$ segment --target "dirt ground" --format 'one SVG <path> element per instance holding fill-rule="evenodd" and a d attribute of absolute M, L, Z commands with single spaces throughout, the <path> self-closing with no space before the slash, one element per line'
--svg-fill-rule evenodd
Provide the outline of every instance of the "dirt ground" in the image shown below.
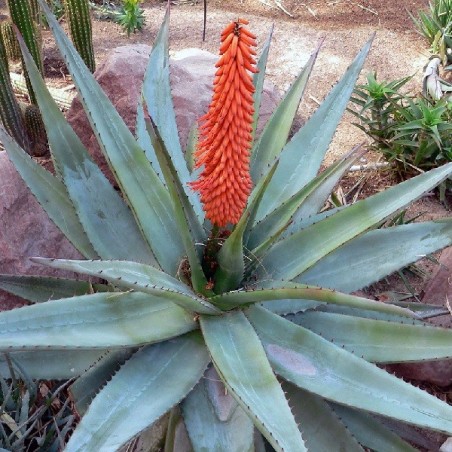
<path fill-rule="evenodd" d="M 171 10 L 171 50 L 176 51 L 184 48 L 197 47 L 217 53 L 220 32 L 228 22 L 239 17 L 246 17 L 250 22 L 250 29 L 257 35 L 259 45 L 264 42 L 272 26 L 274 30 L 267 72 L 267 76 L 282 92 L 286 91 L 319 42 L 324 39 L 323 45 L 306 94 L 300 106 L 299 113 L 301 120 L 308 118 L 331 88 L 339 79 L 362 45 L 376 32 L 376 36 L 361 79 L 370 71 L 376 71 L 380 79 L 390 80 L 417 73 L 410 86 L 417 91 L 420 85 L 422 69 L 428 60 L 429 55 L 426 43 L 417 33 L 409 16 L 408 10 L 416 15 L 418 10 L 427 6 L 427 0 L 402 0 L 395 2 L 388 0 L 305 0 L 248 0 L 236 1 L 208 0 L 206 40 L 202 42 L 203 16 L 203 2 L 172 1 Z M 143 43 L 152 44 L 161 23 L 166 7 L 166 1 L 148 0 L 143 2 L 146 20 L 144 30 L 128 37 L 117 24 L 104 20 L 93 20 L 93 31 L 96 60 L 101 61 L 112 48 L 132 43 Z M 366 141 L 366 136 L 351 123 L 353 116 L 347 113 L 331 146 L 327 159 L 328 164 L 357 144 Z M 61 59 L 49 33 L 44 32 L 45 63 L 51 84 L 61 85 L 63 73 Z M 0 13 L 6 12 L 4 0 L 0 4 Z"/>
<path fill-rule="evenodd" d="M 267 76 L 282 92 L 286 91 L 321 39 L 325 39 L 305 97 L 299 111 L 301 118 L 308 118 L 331 88 L 338 80 L 363 44 L 376 32 L 376 37 L 362 76 L 375 69 L 381 79 L 394 79 L 418 72 L 411 86 L 418 90 L 422 69 L 429 57 L 426 44 L 415 30 L 407 11 L 417 12 L 419 8 L 425 7 L 427 2 L 422 0 L 403 0 L 396 2 L 388 0 L 320 0 L 314 1 L 282 0 L 282 5 L 293 18 L 276 6 L 275 0 L 266 0 L 270 7 L 256 0 L 230 1 L 208 0 L 206 42 L 202 42 L 203 12 L 203 3 L 176 3 L 172 5 L 171 27 L 171 47 L 173 51 L 189 47 L 199 47 L 217 54 L 220 32 L 228 22 L 239 17 L 246 17 L 250 22 L 250 28 L 258 37 L 258 42 L 263 44 L 273 24 L 274 30 L 267 72 Z M 143 31 L 128 38 L 122 33 L 120 27 L 110 22 L 95 21 L 94 30 L 96 57 L 99 61 L 111 48 L 131 42 L 152 43 L 162 19 L 166 2 L 148 1 L 143 3 L 146 11 L 146 25 Z M 352 115 L 348 115 L 339 129 L 329 153 L 328 160 L 332 160 L 367 138 L 355 127 L 350 125 Z"/>

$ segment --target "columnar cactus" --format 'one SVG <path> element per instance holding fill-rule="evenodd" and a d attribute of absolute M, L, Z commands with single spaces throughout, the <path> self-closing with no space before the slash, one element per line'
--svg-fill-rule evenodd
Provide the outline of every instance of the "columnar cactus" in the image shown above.
<path fill-rule="evenodd" d="M 3 125 L 10 135 L 12 135 L 23 148 L 28 151 L 28 141 L 25 134 L 25 130 L 19 106 L 14 94 L 10 78 L 8 60 L 5 47 L 3 40 L 3 34 L 0 37 L 0 118 Z"/>
<path fill-rule="evenodd" d="M 41 42 L 35 19 L 36 11 L 33 9 L 29 0 L 8 0 L 8 4 L 12 20 L 19 30 L 41 74 L 43 74 L 43 67 L 41 51 Z M 36 100 L 27 72 L 24 66 L 24 72 L 29 93 L 30 101 L 34 104 L 36 104 Z"/>
<path fill-rule="evenodd" d="M 21 57 L 21 53 L 19 45 L 12 26 L 12 21 L 8 18 L 4 19 L 0 22 L 0 31 L 8 60 L 9 61 L 18 61 Z"/>
<path fill-rule="evenodd" d="M 70 29 L 71 38 L 77 50 L 85 63 L 92 73 L 95 69 L 95 63 L 92 36 L 92 27 L 88 0 L 65 0 L 65 7 Z"/>
<path fill-rule="evenodd" d="M 26 105 L 23 111 L 23 119 L 26 133 L 30 142 L 30 153 L 34 156 L 44 156 L 48 151 L 48 143 L 47 136 L 41 113 L 39 109 L 36 105 Z"/>

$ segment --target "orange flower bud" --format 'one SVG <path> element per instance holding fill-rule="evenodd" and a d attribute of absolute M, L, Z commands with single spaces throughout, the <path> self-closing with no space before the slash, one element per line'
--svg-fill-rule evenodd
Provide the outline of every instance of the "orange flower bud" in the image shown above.
<path fill-rule="evenodd" d="M 200 138 L 195 155 L 196 168 L 204 167 L 198 179 L 190 184 L 191 188 L 199 192 L 207 218 L 216 226 L 223 227 L 229 223 L 236 224 L 244 211 L 252 186 L 249 168 L 253 108 L 253 96 L 254 88 L 251 73 L 257 72 L 256 63 L 253 57 L 256 53 L 252 47 L 256 46 L 255 36 L 243 27 L 249 23 L 244 19 L 239 19 L 225 27 L 221 35 L 220 58 L 216 64 L 217 69 L 214 83 L 212 101 L 206 114 L 200 118 Z"/>

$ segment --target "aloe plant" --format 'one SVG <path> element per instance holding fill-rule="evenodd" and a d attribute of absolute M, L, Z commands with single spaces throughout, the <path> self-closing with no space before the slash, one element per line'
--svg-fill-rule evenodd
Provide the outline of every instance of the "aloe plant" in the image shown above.
<path fill-rule="evenodd" d="M 410 309 L 349 294 L 420 258 L 452 243 L 452 223 L 450 219 L 378 229 L 379 225 L 451 174 L 452 164 L 437 168 L 352 205 L 322 213 L 323 204 L 339 179 L 361 152 L 356 149 L 318 175 L 318 171 L 370 47 L 369 41 L 311 119 L 289 140 L 290 127 L 317 56 L 316 50 L 258 138 L 252 140 L 254 125 L 265 69 L 269 40 L 255 68 L 254 37 L 241 19 L 225 27 L 212 105 L 204 119 L 194 161 L 203 169 L 197 179 L 188 168 L 179 142 L 169 84 L 167 14 L 150 56 L 137 121 L 137 139 L 132 135 L 47 8 L 40 0 L 101 146 L 123 193 L 120 197 L 99 170 L 48 94 L 30 55 L 24 54 L 49 136 L 56 172 L 53 176 L 30 159 L 2 129 L 0 138 L 15 166 L 50 217 L 85 258 L 81 260 L 33 258 L 36 263 L 98 277 L 107 282 L 94 285 L 81 281 L 43 277 L 2 275 L 0 287 L 33 302 L 30 306 L 0 314 L 0 350 L 7 353 L 34 378 L 78 378 L 70 389 L 82 418 L 64 450 L 114 451 L 171 410 L 165 450 L 179 450 L 177 421 L 181 414 L 194 450 L 245 451 L 264 446 L 262 437 L 276 450 L 359 450 L 384 444 L 387 450 L 414 450 L 380 421 L 384 417 L 452 434 L 452 408 L 442 401 L 384 371 L 374 364 L 450 358 L 452 331 L 425 325 L 423 318 L 432 313 L 430 307 Z M 250 194 L 242 205 L 242 194 Z"/>

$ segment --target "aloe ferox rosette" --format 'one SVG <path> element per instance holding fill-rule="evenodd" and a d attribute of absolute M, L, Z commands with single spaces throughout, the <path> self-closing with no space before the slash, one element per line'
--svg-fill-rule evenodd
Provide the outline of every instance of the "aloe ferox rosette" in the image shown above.
<path fill-rule="evenodd" d="M 316 112 L 289 141 L 289 130 L 316 58 L 316 50 L 258 137 L 254 138 L 269 44 L 267 39 L 255 68 L 254 37 L 241 19 L 224 29 L 212 104 L 203 120 L 195 160 L 202 170 L 197 179 L 180 146 L 170 91 L 168 56 L 168 15 L 162 26 L 151 53 L 137 116 L 137 140 L 133 137 L 45 5 L 40 1 L 106 158 L 123 193 L 120 197 L 102 174 L 52 100 L 29 54 L 24 56 L 46 126 L 55 166 L 54 176 L 27 156 L 2 128 L 0 138 L 17 169 L 49 216 L 87 260 L 36 258 L 34 262 L 99 278 L 96 283 L 46 277 L 1 275 L 0 287 L 24 298 L 34 304 L 0 314 L 0 349 L 32 379 L 76 379 L 70 390 L 82 419 L 67 443 L 66 451 L 113 451 L 171 411 L 165 450 L 178 450 L 175 421 L 183 418 L 193 450 L 261 451 L 265 442 L 276 450 L 295 451 L 416 450 L 390 429 L 395 421 L 452 434 L 452 408 L 440 400 L 386 372 L 374 364 L 450 358 L 452 331 L 426 325 L 423 321 L 432 311 L 428 306 L 386 304 L 349 294 L 452 242 L 451 219 L 380 228 L 383 222 L 452 174 L 452 164 L 437 168 L 354 204 L 323 212 L 323 204 L 342 175 L 360 154 L 356 149 L 318 175 L 319 168 L 371 45 L 367 43 Z M 2 375 L 9 371 L 4 360 L 0 365 Z"/>

